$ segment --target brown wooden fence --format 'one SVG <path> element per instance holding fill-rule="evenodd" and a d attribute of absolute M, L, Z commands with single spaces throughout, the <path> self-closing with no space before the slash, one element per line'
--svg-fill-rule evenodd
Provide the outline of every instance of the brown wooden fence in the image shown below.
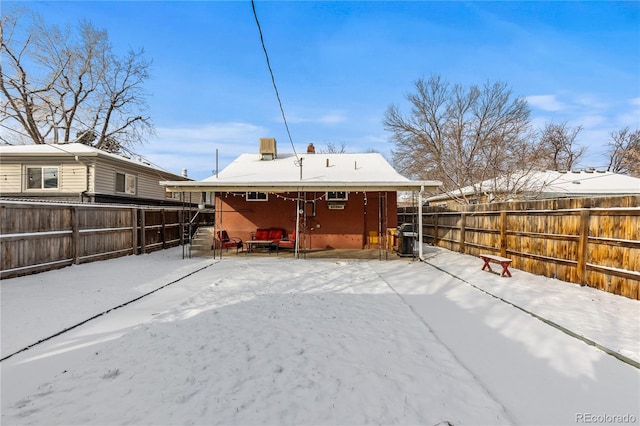
<path fill-rule="evenodd" d="M 423 231 L 426 242 L 455 251 L 475 255 L 486 252 L 513 258 L 513 267 L 537 274 L 587 286 L 635 299 L 640 299 L 640 196 L 544 200 L 461 206 L 459 211 L 441 207 L 426 207 L 423 212 Z M 414 210 L 399 209 L 399 222 L 414 222 Z"/>
<path fill-rule="evenodd" d="M 182 223 L 188 223 L 193 214 L 190 210 L 167 207 L 116 206 L 93 204 L 68 204 L 2 201 L 0 205 L 1 232 L 0 237 L 0 278 L 7 278 L 77 264 L 127 255 L 147 253 L 179 245 L 183 236 Z"/>

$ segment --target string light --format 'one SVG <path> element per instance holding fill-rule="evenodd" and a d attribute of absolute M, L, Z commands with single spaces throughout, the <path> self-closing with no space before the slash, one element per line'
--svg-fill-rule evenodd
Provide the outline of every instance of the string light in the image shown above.
<path fill-rule="evenodd" d="M 286 201 L 293 201 L 297 202 L 299 198 L 295 197 L 289 197 L 275 193 L 270 193 L 273 195 L 278 199 L 282 199 Z M 226 192 L 225 194 L 225 198 L 228 198 L 230 196 L 237 197 L 241 197 L 245 198 L 246 196 L 246 192 L 239 193 L 233 192 Z M 304 200 L 307 202 L 314 202 L 319 201 L 326 198 L 326 194 L 323 193 L 323 194 L 311 200 Z"/>

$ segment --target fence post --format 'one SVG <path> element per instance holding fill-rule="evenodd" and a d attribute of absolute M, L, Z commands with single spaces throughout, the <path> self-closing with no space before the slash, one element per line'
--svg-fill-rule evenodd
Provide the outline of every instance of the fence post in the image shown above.
<path fill-rule="evenodd" d="M 590 209 L 583 209 L 580 213 L 579 238 L 577 268 L 577 280 L 580 285 L 586 285 L 586 272 L 588 248 L 588 239 L 590 216 Z"/>
<path fill-rule="evenodd" d="M 465 253 L 466 251 L 465 245 L 466 223 L 466 216 L 467 216 L 465 212 L 462 212 L 461 215 L 460 236 L 460 244 L 459 242 L 460 247 L 459 252 L 461 253 Z"/>
<path fill-rule="evenodd" d="M 140 221 L 141 223 L 140 228 L 140 232 L 141 254 L 145 254 L 146 250 L 146 210 L 142 209 L 140 211 Z"/>
<path fill-rule="evenodd" d="M 80 252 L 79 243 L 79 227 L 78 206 L 73 206 L 71 212 L 72 218 L 71 216 L 72 226 L 72 250 L 73 264 L 79 264 L 79 250 Z"/>
<path fill-rule="evenodd" d="M 131 237 L 132 253 L 136 255 L 138 254 L 138 225 L 137 227 L 138 221 L 138 208 L 131 208 L 131 223 L 132 233 Z"/>
<path fill-rule="evenodd" d="M 161 219 L 162 223 L 161 224 L 162 244 L 162 249 L 166 249 L 166 224 L 165 209 L 161 209 Z"/>
<path fill-rule="evenodd" d="M 500 213 L 500 255 L 506 258 L 507 254 L 507 240 L 506 236 L 507 220 L 507 213 L 505 210 L 501 210 Z"/>
<path fill-rule="evenodd" d="M 439 239 L 438 220 L 438 214 L 436 211 L 433 216 L 434 222 L 434 246 L 438 247 L 437 246 L 439 245 Z"/>

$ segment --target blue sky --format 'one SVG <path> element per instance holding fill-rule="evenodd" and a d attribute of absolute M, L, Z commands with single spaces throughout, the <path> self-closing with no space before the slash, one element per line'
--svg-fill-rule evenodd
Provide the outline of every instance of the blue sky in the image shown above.
<path fill-rule="evenodd" d="M 577 142 L 589 148 L 582 167 L 606 167 L 605 146 L 612 130 L 640 127 L 640 2 L 480 2 L 446 1 L 434 2 L 256 1 L 256 9 L 296 151 L 303 152 L 310 141 L 322 150 L 329 143 L 346 146 L 348 152 L 364 152 L 373 149 L 390 158 L 393 146 L 382 124 L 386 108 L 393 103 L 408 112 L 405 95 L 413 90 L 414 80 L 437 73 L 452 83 L 471 84 L 500 81 L 507 83 L 515 95 L 528 98 L 534 125 L 540 128 L 547 122 L 567 122 L 571 126 L 584 126 Z M 259 137 L 276 137 L 279 152 L 292 152 L 265 60 L 250 1 L 142 1 L 80 2 L 39 1 L 27 3 L 53 23 L 73 23 L 85 17 L 107 32 L 116 51 L 143 47 L 153 63 L 148 84 L 150 113 L 158 135 L 134 149 L 160 167 L 177 173 L 187 167 L 190 176 L 200 180 L 213 174 L 216 148 L 221 169 L 241 153 L 257 152 Z"/>

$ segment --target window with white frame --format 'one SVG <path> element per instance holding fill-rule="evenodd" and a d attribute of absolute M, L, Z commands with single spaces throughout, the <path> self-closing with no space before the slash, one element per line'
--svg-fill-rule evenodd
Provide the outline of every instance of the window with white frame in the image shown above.
<path fill-rule="evenodd" d="M 327 192 L 326 195 L 326 200 L 329 201 L 346 201 L 349 194 L 345 191 L 337 191 L 335 192 Z"/>
<path fill-rule="evenodd" d="M 28 190 L 41 189 L 53 190 L 54 189 L 59 189 L 59 167 L 40 166 L 36 167 L 32 166 L 27 166 L 26 171 L 26 187 Z"/>
<path fill-rule="evenodd" d="M 264 192 L 247 192 L 246 195 L 246 200 L 249 201 L 267 201 L 268 199 L 268 194 Z"/>
<path fill-rule="evenodd" d="M 116 173 L 115 191 L 121 193 L 133 195 L 137 194 L 136 193 L 136 176 L 131 174 L 123 173 Z"/>

